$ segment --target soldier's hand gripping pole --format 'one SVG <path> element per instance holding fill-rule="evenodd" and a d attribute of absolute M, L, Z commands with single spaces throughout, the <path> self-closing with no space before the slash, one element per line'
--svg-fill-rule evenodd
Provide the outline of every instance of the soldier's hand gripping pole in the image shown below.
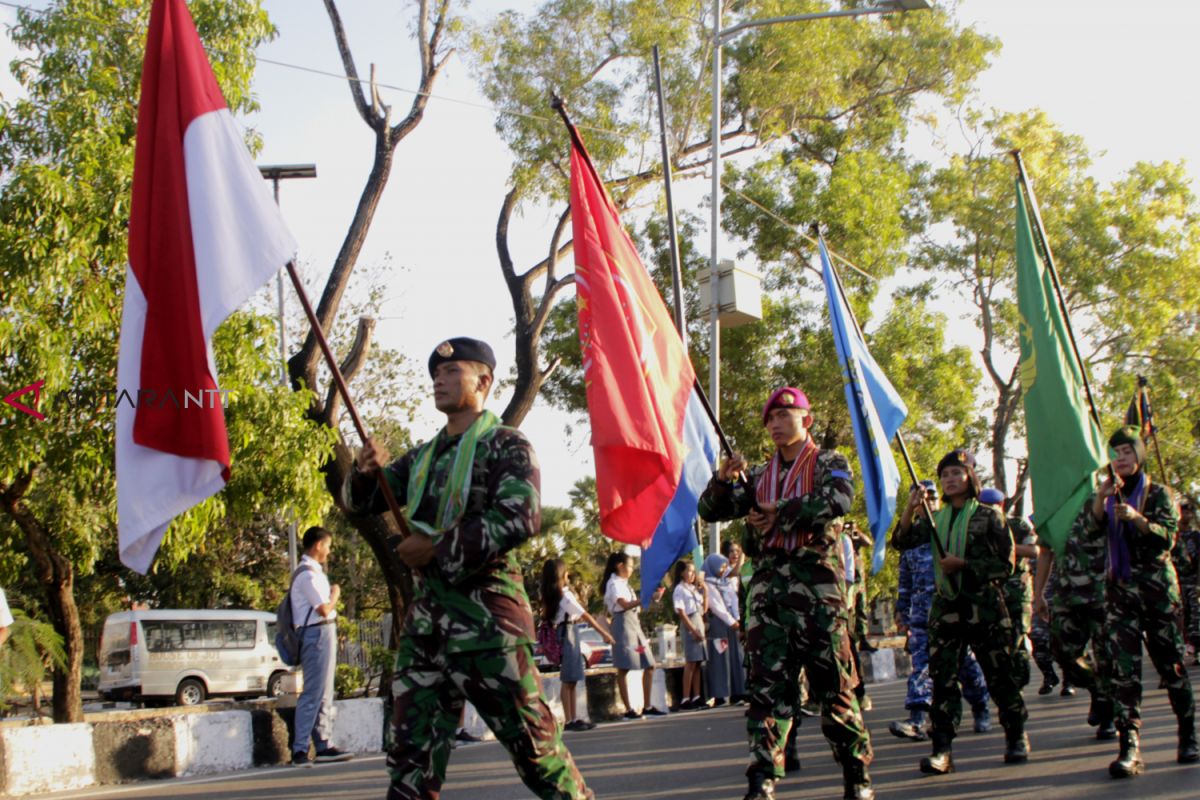
<path fill-rule="evenodd" d="M 289 261 L 286 268 L 334 381 L 361 441 L 366 442 L 368 435 L 349 393 L 346 383 L 308 298 L 307 294 L 296 272 L 294 262 Z M 399 534 L 402 539 L 407 538 L 410 532 L 397 501 L 388 484 L 382 469 L 377 469 L 375 475 L 379 488 L 399 528 Z"/>
<path fill-rule="evenodd" d="M 694 389 L 719 438 L 720 444 L 726 458 L 733 458 L 734 454 L 725 434 L 698 379 L 694 383 Z M 755 510 L 761 510 L 757 502 L 757 494 L 749 482 L 748 478 L 744 472 L 738 472 L 738 482 L 748 494 L 751 500 L 752 506 Z"/>

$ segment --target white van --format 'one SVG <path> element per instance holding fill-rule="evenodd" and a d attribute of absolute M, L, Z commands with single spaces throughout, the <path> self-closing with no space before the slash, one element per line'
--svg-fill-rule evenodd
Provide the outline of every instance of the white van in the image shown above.
<path fill-rule="evenodd" d="M 274 645 L 276 621 L 275 613 L 246 610 L 186 610 L 131 610 L 110 615 L 105 622 L 98 655 L 100 673 L 99 692 L 104 699 L 137 700 L 158 704 L 173 700 L 176 705 L 196 705 L 215 695 L 238 697 L 278 696 L 282 678 L 292 670 L 280 660 Z"/>

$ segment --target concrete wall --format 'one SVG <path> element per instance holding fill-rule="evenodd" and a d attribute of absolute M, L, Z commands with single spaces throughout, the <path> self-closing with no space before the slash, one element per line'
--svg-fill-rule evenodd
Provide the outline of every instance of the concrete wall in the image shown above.
<path fill-rule="evenodd" d="M 54 725 L 37 725 L 0 728 L 0 747 L 3 751 L 3 793 L 10 795 L 21 795 L 87 787 L 93 784 L 95 760 L 92 741 L 92 726 L 85 723 Z"/>

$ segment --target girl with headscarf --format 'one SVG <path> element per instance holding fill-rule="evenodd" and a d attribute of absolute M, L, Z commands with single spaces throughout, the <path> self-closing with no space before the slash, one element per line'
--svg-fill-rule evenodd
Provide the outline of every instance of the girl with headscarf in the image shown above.
<path fill-rule="evenodd" d="M 922 505 L 924 490 L 915 486 L 892 541 L 903 551 L 931 541 L 934 548 L 935 591 L 928 618 L 929 668 L 933 686 L 931 712 L 933 753 L 919 763 L 922 773 L 943 774 L 955 771 L 950 746 L 962 717 L 962 696 L 958 673 L 968 646 L 980 664 L 1006 734 L 1005 763 L 1027 762 L 1030 746 L 1025 730 L 1027 714 L 1018 680 L 1019 664 L 1012 637 L 1012 625 L 1004 602 L 1003 583 L 1014 570 L 1014 542 L 1002 512 L 978 501 L 981 490 L 973 455 L 963 449 L 949 452 L 937 465 L 943 503 L 931 520 L 922 512 L 919 519 L 914 519 Z"/>
<path fill-rule="evenodd" d="M 745 694 L 745 682 L 742 648 L 739 637 L 741 630 L 737 578 L 732 576 L 728 559 L 724 555 L 712 554 L 705 559 L 703 566 L 709 596 L 708 655 L 708 692 L 716 707 L 735 700 Z"/>

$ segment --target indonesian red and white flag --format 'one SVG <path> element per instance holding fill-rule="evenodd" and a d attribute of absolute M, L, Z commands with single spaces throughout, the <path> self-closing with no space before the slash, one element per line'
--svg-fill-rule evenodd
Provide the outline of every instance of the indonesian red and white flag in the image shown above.
<path fill-rule="evenodd" d="M 215 329 L 296 254 L 297 247 L 249 153 L 218 86 L 184 0 L 155 0 L 150 18 L 138 119 L 129 240 L 129 263 L 120 340 L 116 440 L 119 547 L 122 563 L 139 572 L 146 573 L 173 518 L 220 491 L 229 478 L 230 452 L 211 345 Z"/>

